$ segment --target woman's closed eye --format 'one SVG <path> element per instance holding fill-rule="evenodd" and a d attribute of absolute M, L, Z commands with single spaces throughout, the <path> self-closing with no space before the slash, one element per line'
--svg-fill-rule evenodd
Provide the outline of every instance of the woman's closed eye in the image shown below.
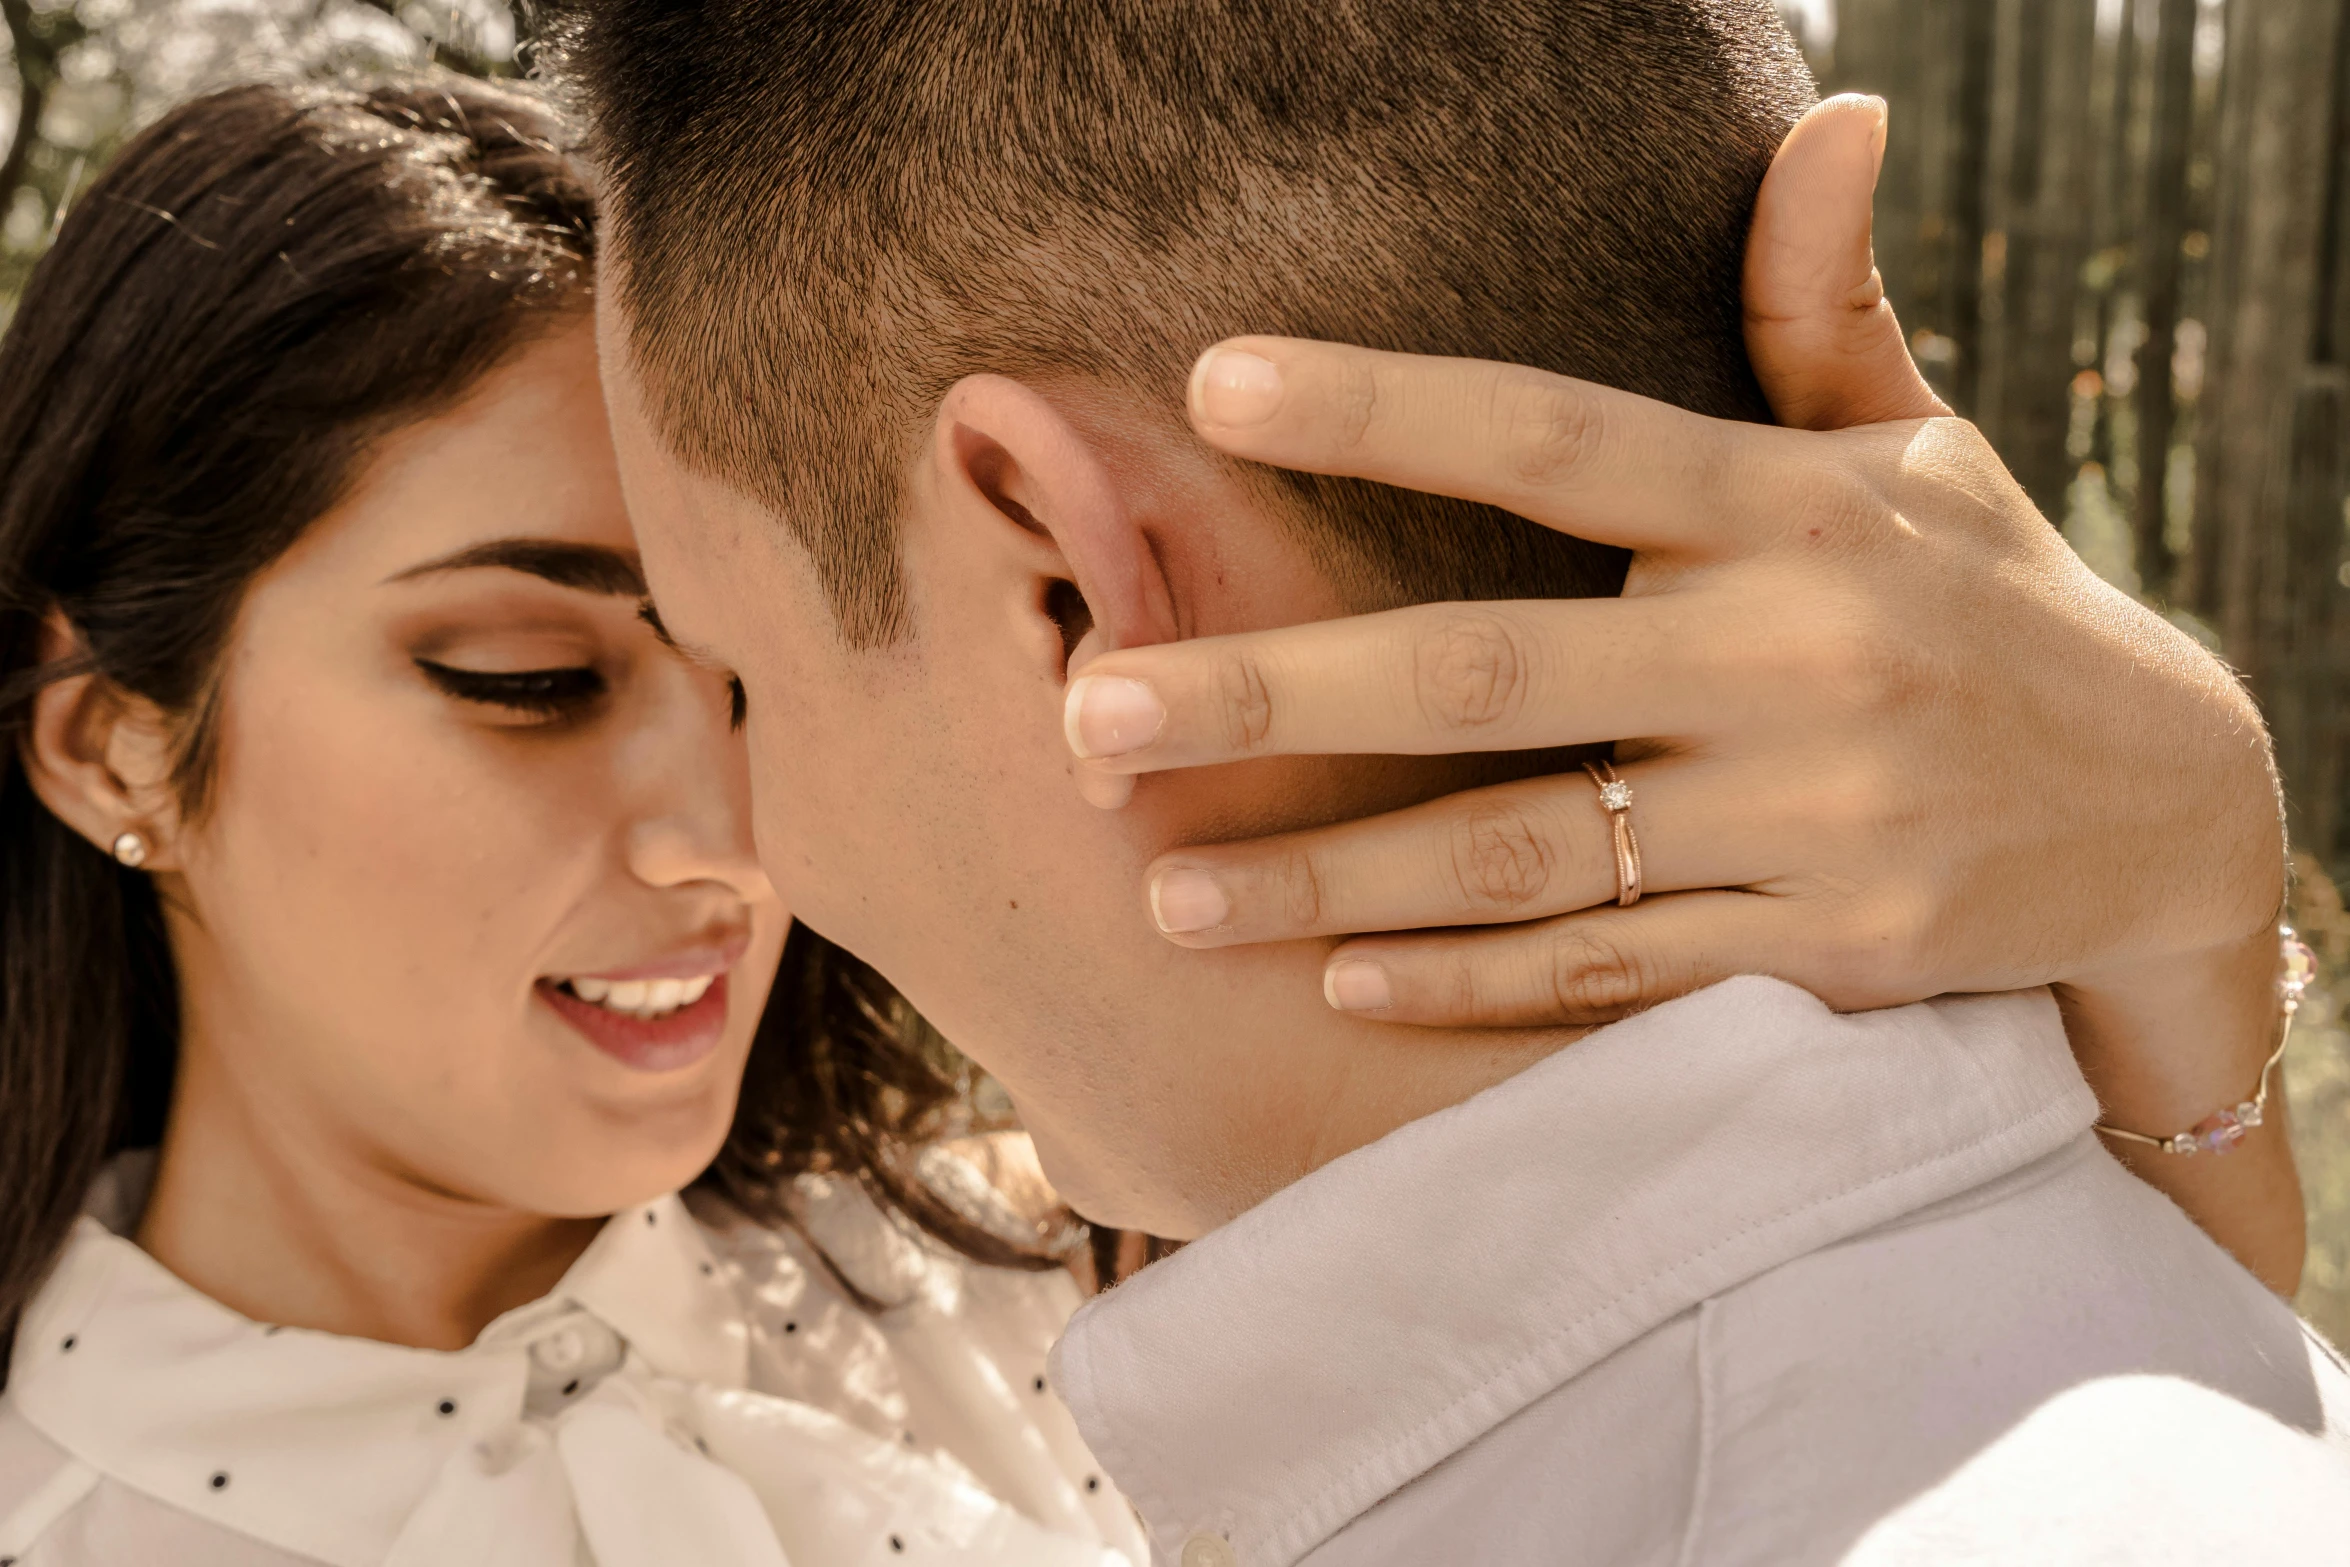
<path fill-rule="evenodd" d="M 445 694 L 460 700 L 551 721 L 578 717 L 606 693 L 609 685 L 601 672 L 587 665 L 504 671 L 486 671 L 453 666 L 420 656 L 413 660 L 419 670 Z"/>

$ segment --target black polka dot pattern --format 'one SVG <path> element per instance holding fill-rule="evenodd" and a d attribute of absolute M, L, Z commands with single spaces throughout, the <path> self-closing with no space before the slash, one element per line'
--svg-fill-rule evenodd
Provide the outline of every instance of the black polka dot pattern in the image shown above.
<path fill-rule="evenodd" d="M 231 1481 L 228 1472 L 220 1471 L 212 1474 L 209 1481 L 210 1488 L 216 1492 L 225 1490 Z"/>
<path fill-rule="evenodd" d="M 67 1335 L 62 1341 L 60 1346 L 61 1352 L 71 1353 L 75 1348 L 78 1342 L 78 1335 Z"/>
<path fill-rule="evenodd" d="M 443 1398 L 436 1406 L 439 1415 L 445 1418 L 456 1414 L 458 1406 L 455 1400 Z"/>

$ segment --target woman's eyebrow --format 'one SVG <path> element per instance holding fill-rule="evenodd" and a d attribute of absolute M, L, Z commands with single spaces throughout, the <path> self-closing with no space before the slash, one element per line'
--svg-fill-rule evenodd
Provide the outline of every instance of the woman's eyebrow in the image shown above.
<path fill-rule="evenodd" d="M 592 593 L 643 598 L 648 590 L 636 554 L 606 546 L 543 540 L 516 538 L 482 542 L 399 572 L 386 581 L 397 582 L 439 573 L 480 568 L 503 568 L 522 572 L 559 585 Z"/>

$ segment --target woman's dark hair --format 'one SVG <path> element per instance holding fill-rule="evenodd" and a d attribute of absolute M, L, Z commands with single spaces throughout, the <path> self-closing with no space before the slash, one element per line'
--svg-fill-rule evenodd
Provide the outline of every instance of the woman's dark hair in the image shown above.
<path fill-rule="evenodd" d="M 371 85 L 247 85 L 194 99 L 139 136 L 79 201 L 33 275 L 0 348 L 0 1381 L 14 1320 L 47 1271 L 104 1160 L 159 1139 L 174 1077 L 179 1015 L 173 968 L 154 887 L 57 821 L 34 794 L 20 758 L 33 698 L 51 680 L 88 672 L 177 716 L 183 737 L 175 781 L 188 808 L 200 811 L 209 773 L 220 660 L 247 587 L 345 493 L 375 438 L 450 406 L 489 370 L 586 303 L 592 275 L 592 202 L 551 109 L 522 91 L 436 75 Z M 754 1217 L 789 1222 L 791 1179 L 813 1169 L 846 1175 L 953 1247 L 990 1264 L 1050 1267 L 1058 1249 L 977 1221 L 922 1181 L 915 1160 L 925 1143 L 968 1127 L 970 1072 L 871 971 L 808 931 L 796 931 L 753 1049 L 736 1126 L 704 1181 Z M 73 658 L 44 660 L 44 623 L 60 614 L 80 638 Z"/>

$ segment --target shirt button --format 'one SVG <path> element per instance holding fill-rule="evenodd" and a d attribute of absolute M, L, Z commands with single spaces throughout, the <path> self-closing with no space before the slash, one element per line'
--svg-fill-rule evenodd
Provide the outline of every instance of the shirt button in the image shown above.
<path fill-rule="evenodd" d="M 1236 1557 L 1230 1545 L 1221 1537 L 1203 1534 L 1190 1537 L 1183 1545 L 1179 1560 L 1181 1567 L 1236 1567 Z"/>
<path fill-rule="evenodd" d="M 576 1329 L 566 1328 L 538 1342 L 533 1348 L 534 1357 L 549 1370 L 566 1372 L 578 1369 L 586 1359 L 587 1347 L 583 1337 Z"/>

